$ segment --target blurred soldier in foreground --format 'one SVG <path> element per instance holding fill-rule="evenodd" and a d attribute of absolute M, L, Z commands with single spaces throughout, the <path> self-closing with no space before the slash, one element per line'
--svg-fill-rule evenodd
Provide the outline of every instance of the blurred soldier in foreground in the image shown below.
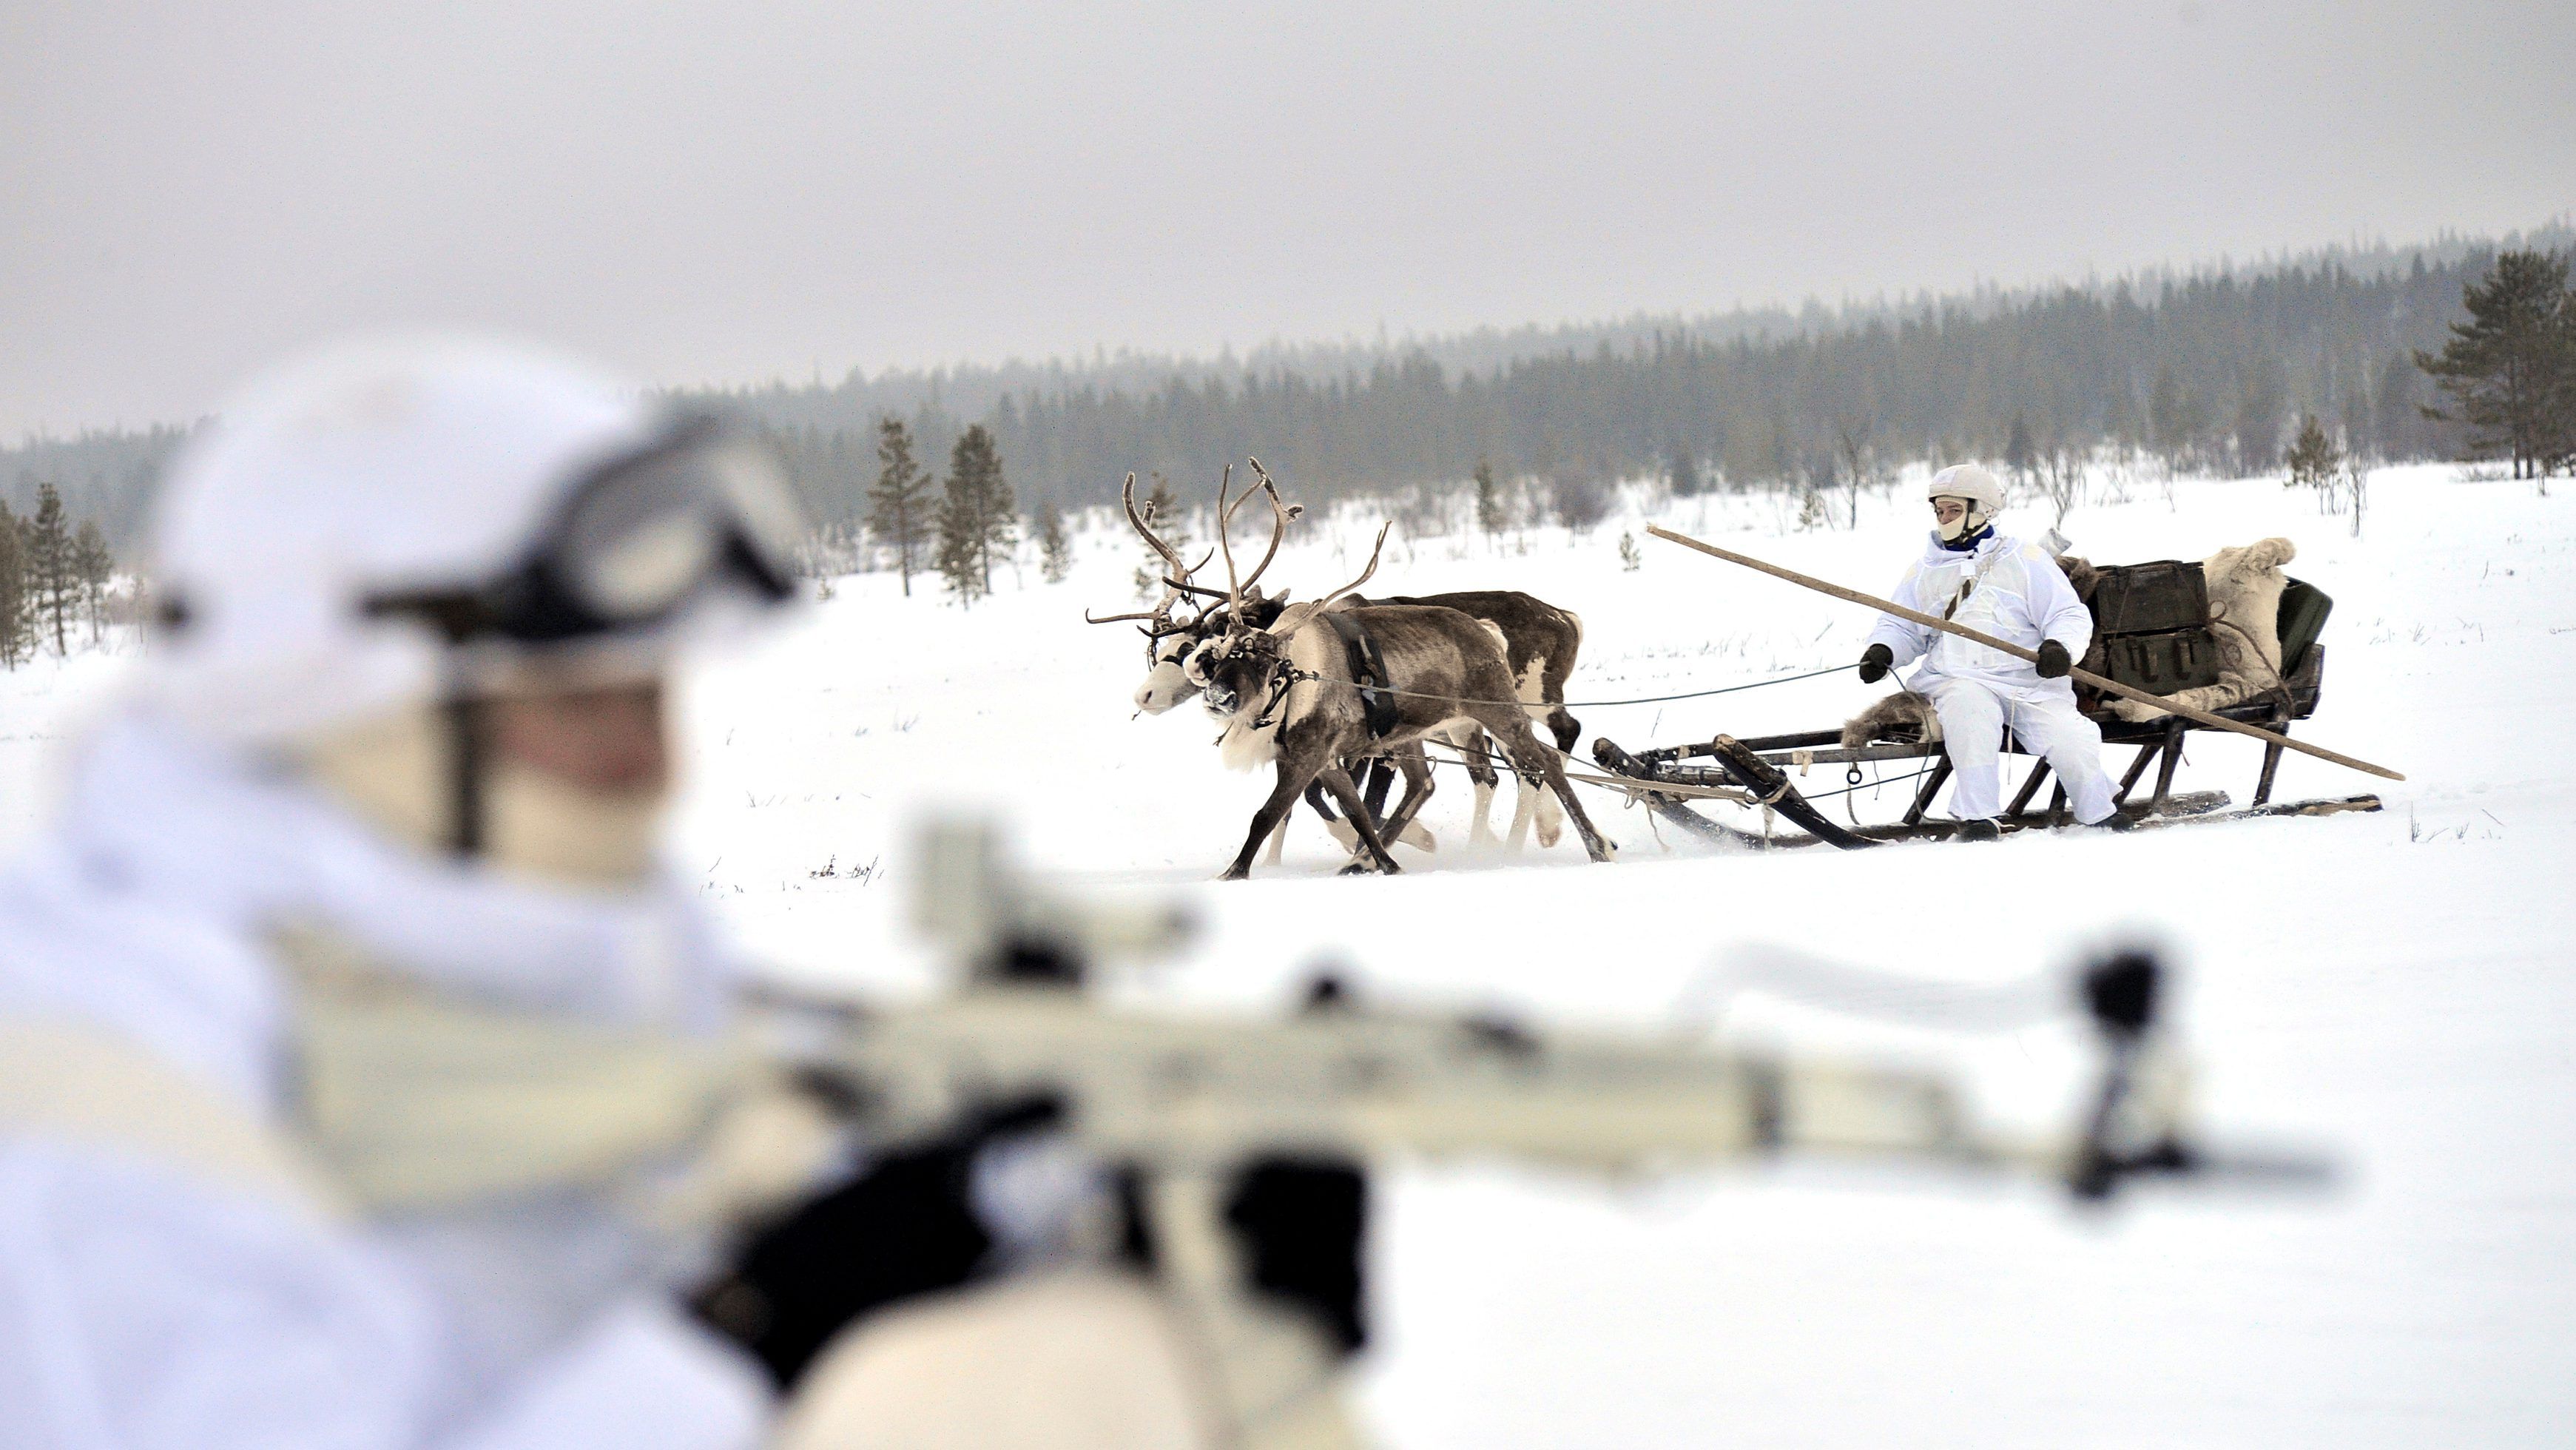
<path fill-rule="evenodd" d="M 852 1181 L 821 1108 L 740 1044 L 733 971 L 651 848 L 671 779 L 663 681 L 675 645 L 782 603 L 800 522 L 784 483 L 745 442 L 569 365 L 464 343 L 339 351 L 238 398 L 175 465 L 154 537 L 163 621 L 132 696 L 83 744 L 63 819 L 0 883 L 0 1446 L 738 1447 L 759 1441 L 823 1344 L 866 1309 L 959 1283 L 1019 1238 L 1043 1241 L 1070 1194 L 998 1150 L 1002 1127 L 910 1150 Z M 859 1354 L 857 1408 L 831 1424 L 910 1413 Z M 936 1380 L 939 1350 L 904 1352 L 895 1358 Z"/>
<path fill-rule="evenodd" d="M 971 831 L 934 832 L 919 875 L 923 925 L 967 969 L 955 992 L 898 1008 L 781 1000 L 737 1012 L 741 984 L 648 848 L 671 772 L 661 684 L 678 641 L 784 601 L 796 511 L 758 452 L 570 367 L 482 348 L 447 346 L 334 354 L 244 397 L 176 465 L 156 538 L 165 623 L 129 701 L 86 743 L 63 822 L 0 882 L 0 1446 L 733 1447 L 1152 1447 L 1323 1450 L 1354 1445 L 1337 1371 L 1366 1338 L 1359 1254 L 1369 1195 L 1357 1163 L 1386 1155 L 1499 1154 L 1613 1174 L 1795 1151 L 2043 1172 L 2094 1198 L 2132 1175 L 2206 1172 L 2153 1035 L 2154 965 L 2115 961 L 2085 979 L 2106 1059 L 2094 1107 L 2076 1128 L 2029 1138 L 1980 1131 L 1943 1074 L 1362 1004 L 1323 980 L 1294 1018 L 1262 1021 L 1121 1010 L 1083 989 L 1085 958 L 1172 935 L 1168 917 L 1052 900 Z M 863 1125 L 877 1157 L 853 1175 L 838 1122 Z"/>

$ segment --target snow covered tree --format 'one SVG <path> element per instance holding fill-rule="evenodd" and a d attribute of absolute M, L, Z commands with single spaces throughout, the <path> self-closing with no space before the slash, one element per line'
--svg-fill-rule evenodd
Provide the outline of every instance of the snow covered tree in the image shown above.
<path fill-rule="evenodd" d="M 886 418 L 880 422 L 877 450 L 880 466 L 879 478 L 868 494 L 870 505 L 869 526 L 881 541 L 895 548 L 904 596 L 909 596 L 909 577 L 917 568 L 917 556 L 933 532 L 934 501 L 931 495 L 932 480 L 914 460 L 911 430 L 898 418 Z"/>
<path fill-rule="evenodd" d="M 2449 409 L 2424 407 L 2425 417 L 2468 426 L 2472 451 L 2480 455 L 2506 454 L 2516 478 L 2541 476 L 2576 459 L 2576 307 L 2568 292 L 2569 262 L 2540 252 L 2504 252 L 2484 278 L 2462 289 L 2469 320 L 2450 324 L 2451 336 L 2439 353 L 2415 352 L 2415 364 L 2454 399 Z"/>
<path fill-rule="evenodd" d="M 57 655 L 68 653 L 69 625 L 79 609 L 80 589 L 74 540 L 57 486 L 49 482 L 39 484 L 36 513 L 20 525 L 24 546 L 23 574 L 29 609 L 39 636 L 51 634 Z"/>
<path fill-rule="evenodd" d="M 953 448 L 940 514 L 936 565 L 952 592 L 967 604 L 991 594 L 991 567 L 997 551 L 1006 555 L 1017 543 L 1015 507 L 991 433 L 980 424 L 969 427 Z"/>
<path fill-rule="evenodd" d="M 1830 523 L 1831 512 L 1822 492 L 1810 483 L 1802 487 L 1796 527 L 1801 532 L 1827 527 Z"/>
<path fill-rule="evenodd" d="M 1619 540 L 1619 554 L 1623 571 L 1636 572 L 1641 568 L 1642 556 L 1632 534 L 1624 531 Z"/>
<path fill-rule="evenodd" d="M 1040 546 L 1042 579 L 1051 584 L 1064 582 L 1069 573 L 1072 562 L 1072 547 L 1060 512 L 1051 499 L 1043 504 L 1036 526 L 1037 540 Z"/>

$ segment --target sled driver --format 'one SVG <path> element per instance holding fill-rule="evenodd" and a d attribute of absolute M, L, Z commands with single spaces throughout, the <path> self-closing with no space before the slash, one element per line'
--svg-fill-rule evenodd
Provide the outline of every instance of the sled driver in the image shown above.
<path fill-rule="evenodd" d="M 1927 487 L 1935 525 L 1922 558 L 1911 565 L 1891 596 L 1894 603 L 1958 623 L 2038 653 L 2038 664 L 1890 615 L 1882 615 L 1870 635 L 1858 669 L 1864 683 L 1921 659 L 1907 686 L 1932 702 L 1953 771 L 1951 806 L 1962 840 L 1995 839 L 1999 834 L 2002 733 L 2009 727 L 2024 749 L 2043 757 L 2061 780 L 2077 823 L 2116 830 L 2129 825 L 2112 805 L 2112 787 L 2100 763 L 2100 728 L 2078 711 L 2068 671 L 2089 646 L 2093 620 L 2048 552 L 1999 532 L 1992 522 L 2004 504 L 2001 482 L 1990 470 L 1961 463 L 1937 471 Z"/>
<path fill-rule="evenodd" d="M 151 537 L 161 620 L 129 694 L 84 741 L 60 818 L 0 884 L 0 1445 L 45 1447 L 325 1446 L 673 1450 L 994 1442 L 996 1359 L 1026 1400 L 1033 1361 L 1082 1329 L 1084 1385 L 1044 1399 L 1058 1424 L 1085 1410 L 1116 1442 L 1057 1435 L 1041 1444 L 1193 1443 L 1168 1333 L 1134 1280 L 997 1278 L 1049 1249 L 1094 1189 L 1031 1122 L 983 1121 L 877 1154 L 861 1174 L 819 1095 L 746 1048 L 733 968 L 651 848 L 671 774 L 662 682 L 681 641 L 724 635 L 787 599 L 798 510 L 765 455 L 719 425 L 677 417 L 582 367 L 482 343 L 434 342 L 344 348 L 285 371 L 233 401 L 172 466 Z M 1287 1294 L 1357 1314 L 1356 1218 Z M 1256 1263 L 1313 1244 L 1312 1214 L 1283 1226 L 1255 1184 L 1237 1186 Z"/>

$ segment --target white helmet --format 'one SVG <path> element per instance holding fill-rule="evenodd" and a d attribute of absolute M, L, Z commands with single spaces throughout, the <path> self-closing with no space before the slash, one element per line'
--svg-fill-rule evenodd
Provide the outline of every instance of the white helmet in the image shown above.
<path fill-rule="evenodd" d="M 287 368 L 244 391 L 174 463 L 151 536 L 163 629 L 141 681 L 148 696 L 194 728 L 240 745 L 280 745 L 395 709 L 490 686 L 494 673 L 535 658 L 664 657 L 672 629 L 720 594 L 783 599 L 801 523 L 787 486 L 760 452 L 706 420 L 680 420 L 609 377 L 553 357 L 480 341 L 431 339 L 344 346 Z"/>
<path fill-rule="evenodd" d="M 1957 498 L 1966 502 L 1968 506 L 1959 522 L 1937 526 L 1944 543 L 1977 533 L 2005 507 L 2003 483 L 1993 472 L 1975 463 L 1949 465 L 1935 473 L 1927 486 L 1927 499 Z"/>

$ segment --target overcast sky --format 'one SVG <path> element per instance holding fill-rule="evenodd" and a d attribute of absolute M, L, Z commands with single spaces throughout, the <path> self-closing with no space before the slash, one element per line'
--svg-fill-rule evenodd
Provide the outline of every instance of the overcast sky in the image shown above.
<path fill-rule="evenodd" d="M 281 351 L 351 329 L 428 323 L 500 327 L 573 345 L 656 382 L 732 381 L 949 361 L 1424 331 L 2051 278 L 2364 238 L 2526 227 L 2576 210 L 2576 5 L 2535 3 L 1996 6 L 1599 4 L 1044 6 L 441 0 L 435 4 L 0 0 L 0 434 L 191 417 Z"/>

